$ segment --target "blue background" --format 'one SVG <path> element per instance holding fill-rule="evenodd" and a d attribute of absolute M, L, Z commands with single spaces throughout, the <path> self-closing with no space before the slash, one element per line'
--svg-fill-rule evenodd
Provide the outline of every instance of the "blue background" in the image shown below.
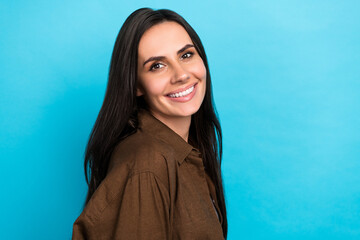
<path fill-rule="evenodd" d="M 114 42 L 121 25 L 130 13 L 139 7 L 167 8 L 177 11 L 192 25 L 201 37 L 208 55 L 213 82 L 214 95 L 223 129 L 224 139 L 223 174 L 228 207 L 229 239 L 360 239 L 360 17 L 360 1 L 264 1 L 164 1 L 63 1 L 1 1 L 0 6 L 0 184 L 0 239 L 70 239 L 73 223 L 80 213 L 87 189 L 83 169 L 83 156 L 88 137 L 102 103 L 106 86 L 109 63 Z"/>

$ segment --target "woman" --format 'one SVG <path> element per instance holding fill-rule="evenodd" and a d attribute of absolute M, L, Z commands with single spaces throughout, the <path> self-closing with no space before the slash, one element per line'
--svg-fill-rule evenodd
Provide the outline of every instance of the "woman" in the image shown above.
<path fill-rule="evenodd" d="M 127 18 L 118 35 L 112 55 L 108 84 L 104 101 L 89 140 L 85 157 L 85 174 L 89 187 L 85 208 L 73 225 L 73 239 L 227 239 L 227 217 L 221 173 L 222 138 L 220 125 L 216 116 L 212 99 L 210 75 L 204 48 L 197 34 L 185 20 L 173 11 L 142 8 L 134 12 Z M 87 165 L 90 169 L 90 181 L 88 178 Z"/>

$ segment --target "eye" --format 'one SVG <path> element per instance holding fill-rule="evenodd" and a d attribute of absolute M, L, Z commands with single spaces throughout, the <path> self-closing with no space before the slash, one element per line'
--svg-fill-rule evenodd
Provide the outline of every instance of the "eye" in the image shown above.
<path fill-rule="evenodd" d="M 190 58 L 193 56 L 193 52 L 188 52 L 184 54 L 183 54 L 181 58 L 183 59 Z"/>
<path fill-rule="evenodd" d="M 153 71 L 154 71 L 163 67 L 163 64 L 159 63 L 154 63 L 156 64 L 151 65 L 150 69 L 148 70 Z"/>

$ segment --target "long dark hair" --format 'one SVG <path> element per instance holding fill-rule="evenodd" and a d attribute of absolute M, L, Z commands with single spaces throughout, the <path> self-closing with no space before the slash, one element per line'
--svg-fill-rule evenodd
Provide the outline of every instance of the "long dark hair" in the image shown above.
<path fill-rule="evenodd" d="M 117 37 L 113 51 L 111 61 L 107 87 L 103 104 L 89 138 L 88 144 L 86 148 L 84 168 L 86 180 L 89 188 L 85 204 L 87 204 L 91 197 L 106 175 L 110 158 L 115 146 L 123 139 L 135 132 L 138 126 L 138 119 L 137 117 L 138 109 L 147 107 L 143 97 L 136 97 L 137 69 L 138 46 L 140 39 L 146 30 L 159 23 L 166 21 L 173 21 L 183 26 L 189 35 L 206 68 L 207 77 L 206 80 L 206 91 L 204 99 L 200 108 L 192 117 L 189 134 L 189 143 L 198 148 L 202 154 L 205 167 L 216 188 L 216 192 L 219 205 L 223 218 L 223 223 L 222 225 L 224 237 L 227 238 L 227 219 L 225 199 L 221 171 L 222 147 L 222 132 L 213 101 L 211 79 L 207 59 L 204 48 L 199 37 L 192 27 L 178 14 L 170 10 L 165 9 L 155 10 L 148 8 L 142 8 L 133 12 L 125 21 Z"/>

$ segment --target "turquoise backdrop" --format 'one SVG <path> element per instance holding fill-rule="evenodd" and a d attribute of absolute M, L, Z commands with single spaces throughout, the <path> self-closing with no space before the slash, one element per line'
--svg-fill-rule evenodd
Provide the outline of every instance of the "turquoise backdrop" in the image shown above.
<path fill-rule="evenodd" d="M 110 59 L 114 41 L 123 22 L 131 12 L 141 7 L 168 8 L 177 11 L 195 28 L 202 40 L 208 55 L 216 105 L 223 129 L 224 152 L 223 159 L 223 173 L 228 209 L 229 239 L 300 239 L 360 239 L 360 1 L 350 0 L 287 1 L 276 0 L 172 1 L 158 0 L 148 1 L 92 0 L 80 1 L 2 0 L 0 6 L 0 239 L 70 239 L 73 223 L 81 211 L 87 189 L 83 169 L 84 149 L 104 96 Z"/>

